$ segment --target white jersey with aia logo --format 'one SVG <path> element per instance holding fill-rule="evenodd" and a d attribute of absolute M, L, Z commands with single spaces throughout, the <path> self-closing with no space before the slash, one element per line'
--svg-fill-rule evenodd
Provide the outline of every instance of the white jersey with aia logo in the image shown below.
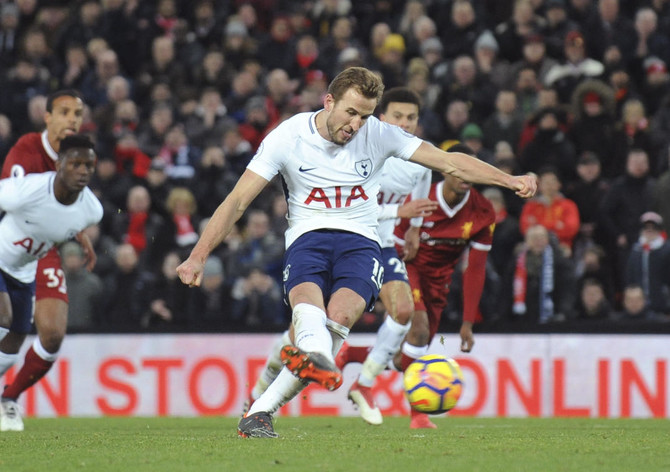
<path fill-rule="evenodd" d="M 397 210 L 405 201 L 408 195 L 412 194 L 412 200 L 423 199 L 427 198 L 430 190 L 432 174 L 431 170 L 415 163 L 394 159 L 389 159 L 384 166 L 382 173 L 380 191 L 378 195 L 378 200 L 380 207 L 378 232 L 381 240 L 381 244 L 383 248 L 395 246 L 394 231 L 397 220 Z M 422 218 L 413 218 L 411 222 L 412 226 L 420 227 L 422 223 Z"/>
<path fill-rule="evenodd" d="M 53 187 L 56 172 L 46 172 L 38 174 L 30 174 L 23 177 L 12 177 L 0 180 L 0 210 L 6 212 L 0 223 L 0 269 L 21 282 L 28 283 L 34 281 L 38 258 L 45 256 L 51 247 L 68 240 L 87 227 L 99 222 L 103 215 L 102 205 L 89 188 L 84 189 L 72 205 L 62 205 L 55 197 Z"/>
<path fill-rule="evenodd" d="M 319 229 L 333 229 L 354 232 L 380 243 L 377 228 L 379 214 L 377 196 L 380 186 L 381 171 L 386 159 L 393 156 L 407 161 L 423 141 L 399 128 L 370 117 L 349 142 L 344 145 L 338 145 L 324 139 L 316 129 L 315 120 L 317 113 L 300 113 L 283 122 L 264 139 L 247 168 L 269 181 L 279 173 L 283 177 L 288 200 L 288 217 L 289 227 L 286 233 L 286 248 L 304 233 Z"/>

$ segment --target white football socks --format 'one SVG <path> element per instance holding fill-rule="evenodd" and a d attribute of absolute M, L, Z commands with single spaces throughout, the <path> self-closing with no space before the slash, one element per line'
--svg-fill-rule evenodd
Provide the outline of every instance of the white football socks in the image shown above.
<path fill-rule="evenodd" d="M 410 323 L 403 325 L 393 320 L 391 316 L 386 316 L 385 320 L 382 324 L 379 329 L 372 349 L 364 361 L 361 372 L 358 379 L 358 383 L 363 386 L 372 387 L 375 379 L 386 367 L 388 363 L 394 356 L 400 348 L 404 338 L 410 328 Z"/>
<path fill-rule="evenodd" d="M 332 353 L 333 357 L 337 355 L 344 342 L 348 336 L 350 329 L 345 326 L 338 323 L 330 319 L 326 319 L 326 324 L 327 328 L 330 332 L 332 340 Z"/>
<path fill-rule="evenodd" d="M 402 352 L 409 357 L 413 359 L 417 359 L 427 354 L 429 347 L 428 345 L 422 346 L 416 346 L 412 345 L 405 341 L 402 346 Z"/>
<path fill-rule="evenodd" d="M 383 372 L 389 362 L 393 357 L 400 347 L 405 336 L 409 330 L 410 324 L 403 325 L 394 320 L 391 316 L 386 316 L 386 318 L 377 331 L 377 335 L 374 346 L 366 358 L 358 378 L 358 384 L 367 387 L 372 387 L 377 376 Z"/>
<path fill-rule="evenodd" d="M 266 412 L 272 414 L 282 406 L 296 396 L 306 385 L 306 383 L 292 374 L 287 368 L 282 368 L 279 374 L 258 399 L 252 405 L 247 414 L 249 416 L 258 412 Z"/>
<path fill-rule="evenodd" d="M 317 352 L 326 356 L 330 361 L 334 361 L 332 352 L 333 346 L 332 338 L 329 331 L 326 326 L 327 322 L 327 317 L 325 312 L 316 306 L 305 303 L 298 303 L 293 310 L 293 321 L 295 345 L 305 352 Z"/>
<path fill-rule="evenodd" d="M 36 337 L 34 341 L 32 346 L 35 353 L 41 358 L 46 361 L 50 362 L 54 362 L 58 359 L 59 351 L 53 353 L 49 353 L 42 345 L 38 337 Z"/>

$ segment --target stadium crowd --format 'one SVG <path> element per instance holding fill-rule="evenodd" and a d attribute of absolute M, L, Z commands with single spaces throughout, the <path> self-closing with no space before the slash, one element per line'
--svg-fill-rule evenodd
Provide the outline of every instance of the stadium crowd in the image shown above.
<path fill-rule="evenodd" d="M 202 286 L 190 289 L 179 282 L 175 269 L 191 250 L 204 224 L 240 176 L 265 135 L 287 116 L 320 109 L 329 80 L 346 67 L 359 64 L 381 73 L 387 88 L 404 85 L 419 93 L 424 101 L 417 135 L 445 149 L 459 140 L 475 150 L 479 158 L 511 173 L 536 172 L 539 177 L 539 196 L 527 202 L 498 188 L 482 189 L 496 210 L 496 226 L 481 309 L 481 326 L 518 330 L 621 326 L 632 331 L 642 326 L 670 327 L 670 244 L 665 231 L 670 219 L 670 0 L 355 0 L 181 0 L 17 0 L 0 2 L 0 160 L 23 133 L 43 130 L 46 96 L 59 89 L 78 89 L 87 107 L 82 131 L 94 138 L 99 159 L 92 187 L 106 209 L 101 224 L 87 230 L 99 258 L 93 273 L 86 270 L 83 250 L 76 242 L 64 244 L 61 251 L 70 300 L 69 332 L 186 330 L 190 331 L 283 329 L 290 318 L 282 301 L 282 267 L 286 206 L 281 181 L 274 182 L 245 214 L 239 226 L 207 261 Z M 460 320 L 459 276 L 452 283 L 445 322 Z M 374 329 L 380 316 L 370 313 L 360 323 Z"/>

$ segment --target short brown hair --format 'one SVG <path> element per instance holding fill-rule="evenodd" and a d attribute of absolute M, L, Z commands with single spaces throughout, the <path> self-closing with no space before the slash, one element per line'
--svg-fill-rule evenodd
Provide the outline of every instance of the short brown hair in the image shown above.
<path fill-rule="evenodd" d="M 335 101 L 340 100 L 349 88 L 353 88 L 366 98 L 373 99 L 379 101 L 384 91 L 384 85 L 379 75 L 363 67 L 349 67 L 340 73 L 333 79 L 328 88 L 328 93 L 332 95 Z"/>

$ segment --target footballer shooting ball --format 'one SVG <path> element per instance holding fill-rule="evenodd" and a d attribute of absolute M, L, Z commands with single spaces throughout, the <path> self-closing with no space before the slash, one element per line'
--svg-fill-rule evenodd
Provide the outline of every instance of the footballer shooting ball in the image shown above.
<path fill-rule="evenodd" d="M 404 372 L 404 386 L 405 394 L 412 408 L 417 411 L 430 414 L 444 413 L 455 407 L 461 395 L 463 386 L 463 379 L 460 367 L 455 360 L 439 355 L 425 355 L 415 360 Z"/>

